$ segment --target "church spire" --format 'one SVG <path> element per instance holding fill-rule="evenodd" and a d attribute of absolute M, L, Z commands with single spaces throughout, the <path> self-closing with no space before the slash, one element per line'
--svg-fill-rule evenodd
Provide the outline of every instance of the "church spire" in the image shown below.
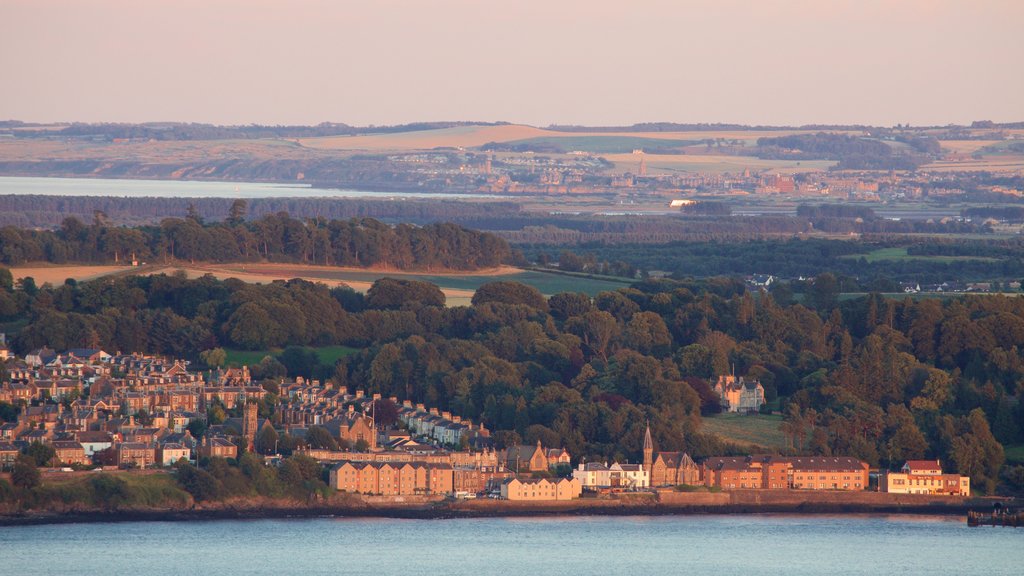
<path fill-rule="evenodd" d="M 649 420 L 647 423 L 645 434 L 643 450 L 643 468 L 649 475 L 652 468 L 653 462 L 653 443 L 649 424 Z"/>

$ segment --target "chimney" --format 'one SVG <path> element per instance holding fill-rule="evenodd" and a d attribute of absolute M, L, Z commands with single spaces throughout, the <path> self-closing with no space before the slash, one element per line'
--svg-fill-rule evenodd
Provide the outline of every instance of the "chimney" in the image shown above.
<path fill-rule="evenodd" d="M 461 423 L 462 419 L 461 417 L 456 415 L 457 416 L 452 417 L 452 421 L 455 423 Z"/>
<path fill-rule="evenodd" d="M 342 386 L 339 388 L 339 392 L 343 395 L 348 395 L 348 387 L 346 386 Z"/>
<path fill-rule="evenodd" d="M 348 411 L 349 413 L 353 413 L 354 411 L 354 406 L 353 404 L 349 404 L 348 407 Z"/>
<path fill-rule="evenodd" d="M 362 390 L 356 390 L 356 391 L 355 395 L 356 399 L 360 399 L 364 397 L 366 391 Z"/>
<path fill-rule="evenodd" d="M 442 418 L 443 418 L 450 421 L 452 419 L 451 414 L 451 413 L 446 411 L 441 413 Z"/>
<path fill-rule="evenodd" d="M 381 400 L 382 397 L 380 393 L 374 393 L 372 396 L 372 400 Z"/>
<path fill-rule="evenodd" d="M 417 403 L 415 406 L 417 411 L 424 412 L 426 411 L 425 405 L 421 403 Z"/>
<path fill-rule="evenodd" d="M 402 406 L 407 408 L 411 408 L 414 406 L 413 405 L 412 401 L 408 400 L 404 400 L 406 401 L 403 401 Z"/>
<path fill-rule="evenodd" d="M 433 408 L 430 408 L 429 412 L 431 415 L 438 416 L 439 414 L 439 410 L 435 407 L 431 407 Z"/>

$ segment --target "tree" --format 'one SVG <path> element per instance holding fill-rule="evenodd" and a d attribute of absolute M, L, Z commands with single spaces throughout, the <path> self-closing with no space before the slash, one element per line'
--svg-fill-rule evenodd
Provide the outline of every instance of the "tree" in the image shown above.
<path fill-rule="evenodd" d="M 37 468 L 35 458 L 22 453 L 16 460 L 11 476 L 12 483 L 17 487 L 28 490 L 34 488 L 40 484 L 41 475 Z"/>
<path fill-rule="evenodd" d="M 334 451 L 340 449 L 336 440 L 325 428 L 319 426 L 310 426 L 307 430 L 305 439 L 310 449 L 324 449 Z"/>
<path fill-rule="evenodd" d="M 373 416 L 375 423 L 378 427 L 385 427 L 393 425 L 398 419 L 398 407 L 389 399 L 382 398 L 373 401 L 371 408 L 369 413 Z"/>
<path fill-rule="evenodd" d="M 256 449 L 260 454 L 267 455 L 274 454 L 277 448 L 279 437 L 275 429 L 269 425 L 265 425 L 261 429 L 255 440 Z"/>
<path fill-rule="evenodd" d="M 36 441 L 30 444 L 24 451 L 24 454 L 32 458 L 37 466 L 49 466 L 57 454 L 52 446 Z"/>
<path fill-rule="evenodd" d="M 201 439 L 205 435 L 207 428 L 206 423 L 199 419 L 192 419 L 186 428 L 194 438 Z"/>
<path fill-rule="evenodd" d="M 200 358 L 209 368 L 218 368 L 225 365 L 227 356 L 226 351 L 222 348 L 219 347 L 206 350 L 200 353 Z"/>
<path fill-rule="evenodd" d="M 548 311 L 548 304 L 541 292 L 535 288 L 518 282 L 508 281 L 498 281 L 484 284 L 478 288 L 473 297 L 471 303 L 476 307 L 488 302 L 495 302 L 507 304 L 522 304 L 538 310 Z"/>
<path fill-rule="evenodd" d="M 247 202 L 242 199 L 236 199 L 231 204 L 226 222 L 230 227 L 238 226 L 244 223 L 247 212 Z"/>
<path fill-rule="evenodd" d="M 368 307 L 383 310 L 401 310 L 416 309 L 426 306 L 432 306 L 443 307 L 446 301 L 444 293 L 436 285 L 426 282 L 411 280 L 388 278 L 382 278 L 374 282 L 366 294 L 365 302 Z"/>
<path fill-rule="evenodd" d="M 186 214 L 186 218 L 196 223 L 201 225 L 203 222 L 201 217 L 195 204 L 190 202 L 187 207 Z"/>
<path fill-rule="evenodd" d="M 564 321 L 571 317 L 583 315 L 593 309 L 591 299 L 587 294 L 579 293 L 563 292 L 554 295 L 548 300 L 551 315 L 558 320 Z"/>
<path fill-rule="evenodd" d="M 810 292 L 810 302 L 820 311 L 828 311 L 834 308 L 838 302 L 838 296 L 840 292 L 839 284 L 836 276 L 827 272 L 817 276 L 814 280 Z"/>

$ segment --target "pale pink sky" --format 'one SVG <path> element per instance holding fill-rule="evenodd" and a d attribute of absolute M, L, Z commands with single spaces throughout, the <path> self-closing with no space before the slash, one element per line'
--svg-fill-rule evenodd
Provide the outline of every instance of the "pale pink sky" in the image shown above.
<path fill-rule="evenodd" d="M 459 0 L 288 0 L 96 0 L 90 1 L 0 0 L 0 118 L 33 121 L 188 121 L 226 124 L 343 122 L 362 125 L 438 120 L 498 120 L 529 123 L 625 124 L 644 121 L 727 122 L 776 125 L 813 123 L 932 124 L 1024 120 L 1024 0 L 545 0 L 541 1 Z"/>

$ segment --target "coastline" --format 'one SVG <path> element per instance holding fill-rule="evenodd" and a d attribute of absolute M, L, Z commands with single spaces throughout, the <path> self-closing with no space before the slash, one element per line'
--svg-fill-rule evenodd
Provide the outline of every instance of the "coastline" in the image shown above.
<path fill-rule="evenodd" d="M 515 502 L 496 500 L 480 500 L 420 502 L 400 502 L 373 504 L 361 501 L 338 503 L 299 504 L 295 503 L 264 506 L 229 505 L 205 507 L 108 510 L 30 511 L 12 514 L 0 514 L 0 527 L 76 523 L 145 522 L 337 518 L 379 518 L 433 520 L 509 517 L 641 516 L 692 515 L 755 515 L 759 514 L 826 515 L 900 514 L 922 516 L 966 516 L 968 511 L 990 510 L 996 502 L 1012 507 L 1024 506 L 1019 498 L 935 498 L 930 496 L 862 493 L 886 498 L 857 499 L 835 498 L 844 495 L 832 493 L 828 499 L 815 498 L 816 494 L 784 494 L 787 498 L 751 498 L 747 492 L 697 494 L 703 498 L 685 498 L 670 502 L 650 497 L 617 499 L 587 498 L 569 501 Z M 713 503 L 703 496 L 715 496 Z"/>

